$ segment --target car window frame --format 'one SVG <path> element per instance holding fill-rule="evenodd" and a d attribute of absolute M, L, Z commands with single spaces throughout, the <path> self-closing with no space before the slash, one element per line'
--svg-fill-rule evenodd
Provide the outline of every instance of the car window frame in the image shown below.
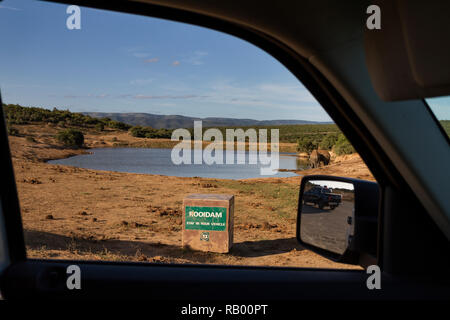
<path fill-rule="evenodd" d="M 105 3 L 87 4 L 91 1 L 79 0 L 71 3 L 86 7 L 135 14 L 195 25 L 232 35 L 254 45 L 274 58 L 286 68 L 315 97 L 317 101 L 335 122 L 344 134 L 349 137 L 350 141 L 371 171 L 378 182 L 385 180 L 384 171 L 375 167 L 380 163 L 365 155 L 364 149 L 366 142 L 360 142 L 355 131 L 349 133 L 350 127 L 344 121 L 352 120 L 356 122 L 357 118 L 344 99 L 324 76 L 306 59 L 297 55 L 290 49 L 281 43 L 255 30 L 214 18 L 195 13 L 173 8 L 169 8 L 153 4 L 135 3 L 129 5 L 114 3 L 112 8 Z M 18 252 L 12 261 L 23 262 L 26 257 L 25 243 L 23 239 L 23 231 L 19 206 L 18 212 L 20 221 L 14 222 L 16 245 L 11 252 Z M 331 107 L 336 105 L 348 107 L 345 120 L 335 112 L 333 117 L 333 111 Z M 352 129 L 358 128 L 358 134 L 364 126 L 356 124 Z M 51 0 L 48 2 L 63 3 L 67 1 Z M 269 46 L 270 43 L 276 43 L 277 47 Z M 359 149 L 355 146 L 355 142 L 360 145 Z M 22 237 L 16 236 L 20 232 Z M 11 224 L 6 223 L 9 229 Z M 303 67 L 299 69 L 298 63 Z M 45 259 L 32 259 L 36 261 Z M 377 143 L 372 138 L 372 143 Z M 378 155 L 383 154 L 379 151 Z"/>
<path fill-rule="evenodd" d="M 413 198 L 414 194 L 385 152 L 339 92 L 322 73 L 306 59 L 300 56 L 293 50 L 277 40 L 256 30 L 215 18 L 192 12 L 153 4 L 139 3 L 96 2 L 90 1 L 74 0 L 70 3 L 94 8 L 136 14 L 192 24 L 227 33 L 249 42 L 271 55 L 287 68 L 293 75 L 299 79 L 329 114 L 344 134 L 349 137 L 350 141 L 374 175 L 381 188 L 391 185 L 402 189 Z M 26 259 L 21 218 L 7 140 L 6 128 L 2 124 L 0 131 L 2 152 L 1 161 L 7 169 L 9 177 L 7 187 L 10 191 L 12 198 L 3 198 L 7 194 L 3 187 L 1 196 L 6 202 L 2 202 L 10 260 L 13 267 L 20 268 L 28 263 L 32 263 L 36 267 L 55 264 L 63 265 L 70 261 L 54 260 Z M 216 270 L 221 268 L 211 265 L 201 266 L 183 266 L 187 268 Z M 338 270 L 339 278 L 344 279 L 355 273 L 349 270 Z M 251 266 L 251 270 L 267 270 L 273 272 L 280 270 L 289 270 L 283 267 L 278 269 Z M 85 266 L 113 265 L 106 262 L 91 262 L 81 261 Z M 336 271 L 313 269 L 316 274 L 332 275 Z M 227 266 L 226 271 L 247 270 L 249 267 Z M 123 268 L 132 267 L 133 263 L 112 264 Z M 382 259 L 384 254 L 382 245 L 379 245 L 378 258 Z M 298 274 L 309 273 L 310 269 L 297 268 Z M 177 265 L 163 265 L 164 268 L 175 270 Z M 381 220 L 379 234 L 386 233 Z M 51 1 L 58 3 L 68 3 L 65 1 Z M 155 267 L 150 264 L 144 264 L 150 268 Z M 380 220 L 384 215 L 380 214 Z"/>

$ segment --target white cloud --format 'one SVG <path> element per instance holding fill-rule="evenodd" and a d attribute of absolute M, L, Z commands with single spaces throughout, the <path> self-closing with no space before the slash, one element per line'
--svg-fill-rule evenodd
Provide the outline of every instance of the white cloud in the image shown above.
<path fill-rule="evenodd" d="M 132 53 L 133 56 L 137 58 L 145 58 L 149 56 L 149 53 L 141 52 L 136 52 Z"/>
<path fill-rule="evenodd" d="M 72 99 L 77 98 L 105 98 L 110 97 L 110 94 L 103 93 L 101 94 L 94 94 L 80 95 L 68 94 L 64 95 L 64 98 L 68 98 Z M 57 97 L 57 95 L 52 95 L 53 97 Z"/>
<path fill-rule="evenodd" d="M 136 58 L 142 59 L 146 58 L 150 56 L 149 50 L 146 48 L 142 46 L 137 46 L 135 47 L 123 47 L 119 49 L 121 51 Z"/>
<path fill-rule="evenodd" d="M 23 10 L 15 7 L 12 7 L 1 5 L 0 4 L 0 9 L 4 9 L 16 11 L 21 11 Z"/>
<path fill-rule="evenodd" d="M 292 101 L 301 102 L 316 103 L 317 101 L 310 93 L 308 90 L 300 86 L 284 85 L 276 84 L 272 84 L 264 84 L 260 85 L 259 89 L 263 92 L 274 97 L 279 98 L 283 98 Z"/>
<path fill-rule="evenodd" d="M 154 63 L 159 61 L 159 58 L 152 58 L 144 60 L 145 63 Z"/>
<path fill-rule="evenodd" d="M 149 78 L 145 79 L 139 79 L 131 80 L 130 83 L 132 85 L 136 85 L 140 86 L 143 85 L 147 85 L 153 82 L 155 80 L 152 78 Z"/>
<path fill-rule="evenodd" d="M 324 110 L 311 94 L 300 84 L 281 84 L 265 83 L 248 86 L 234 81 L 231 79 L 219 79 L 202 90 L 209 96 L 204 101 L 212 106 L 216 105 L 215 109 L 221 106 L 227 106 L 231 109 L 240 110 L 239 112 L 255 114 L 254 118 L 268 114 L 274 114 L 274 110 L 279 110 L 280 117 L 283 118 L 282 114 L 299 114 L 294 119 L 317 120 L 329 121 L 329 117 Z"/>
<path fill-rule="evenodd" d="M 127 98 L 133 96 L 130 94 L 120 94 L 115 97 L 119 98 Z"/>
<path fill-rule="evenodd" d="M 137 94 L 139 95 L 135 95 L 134 98 L 139 99 L 185 99 L 203 97 L 201 96 L 189 94 L 185 95 L 147 95 Z"/>
<path fill-rule="evenodd" d="M 204 64 L 203 58 L 207 56 L 208 54 L 208 52 L 202 51 L 194 51 L 194 52 L 190 54 L 182 60 L 185 62 L 189 64 L 196 65 L 200 65 Z"/>

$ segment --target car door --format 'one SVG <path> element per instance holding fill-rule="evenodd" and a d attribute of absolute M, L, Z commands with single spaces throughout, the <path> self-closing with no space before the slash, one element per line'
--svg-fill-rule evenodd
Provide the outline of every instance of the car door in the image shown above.
<path fill-rule="evenodd" d="M 306 47 L 288 45 L 288 37 L 295 37 L 298 30 L 289 26 L 289 19 L 281 19 L 290 6 L 298 7 L 287 2 L 275 5 L 275 9 L 267 10 L 273 5 L 269 2 L 259 3 L 256 15 L 253 6 L 248 4 L 237 7 L 237 3 L 230 2 L 218 4 L 152 1 L 148 2 L 104 3 L 85 1 L 73 1 L 81 5 L 187 22 L 230 33 L 257 45 L 275 57 L 299 78 L 329 113 L 335 122 L 349 138 L 378 181 L 382 194 L 378 234 L 378 250 L 375 263 L 382 269 L 382 290 L 370 290 L 367 285 L 368 274 L 364 271 L 192 265 L 178 265 L 100 262 L 39 260 L 26 258 L 20 213 L 4 118 L 0 122 L 3 175 L 1 193 L 0 245 L 1 291 L 6 299 L 31 298 L 35 299 L 112 298 L 140 299 L 191 301 L 210 301 L 249 300 L 260 301 L 354 299 L 449 299 L 448 282 L 440 279 L 448 263 L 448 240 L 445 235 L 445 220 L 440 225 L 429 214 L 432 203 L 419 199 L 410 182 L 425 172 L 413 171 L 413 165 L 403 168 L 393 161 L 414 162 L 406 153 L 400 158 L 392 149 L 393 143 L 403 143 L 408 137 L 393 134 L 393 126 L 407 107 L 400 105 L 386 118 L 374 113 L 373 105 L 392 106 L 378 98 L 372 88 L 363 56 L 362 36 L 355 37 L 364 26 L 357 24 L 366 13 L 365 7 L 360 4 L 330 5 L 329 9 L 341 13 L 341 18 L 334 22 L 337 29 L 332 30 L 345 42 L 350 38 L 349 48 L 333 53 L 324 39 L 332 35 L 329 28 L 319 29 L 318 22 L 322 22 L 320 6 L 307 2 L 303 7 L 302 16 L 316 21 L 309 30 L 304 29 L 298 37 L 304 39 Z M 430 152 L 434 152 L 447 143 L 422 100 L 414 100 L 418 116 L 405 119 L 404 125 L 421 123 L 436 142 Z M 436 259 L 441 266 L 416 265 L 408 270 L 412 253 L 416 262 L 425 259 Z M 68 288 L 67 281 L 75 269 L 81 276 L 80 288 Z M 445 209 L 442 205 L 434 217 L 441 217 Z M 249 16 L 256 16 L 253 24 L 248 24 Z M 354 69 L 344 68 L 350 61 Z M 173 314 L 178 315 L 181 309 L 175 309 Z M 417 238 L 419 228 L 422 236 Z M 391 133 L 392 140 L 386 142 Z M 420 248 L 417 252 L 410 247 Z"/>

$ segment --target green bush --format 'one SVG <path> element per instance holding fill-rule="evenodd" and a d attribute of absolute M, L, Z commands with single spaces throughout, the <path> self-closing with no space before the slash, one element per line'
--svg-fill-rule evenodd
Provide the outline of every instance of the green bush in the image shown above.
<path fill-rule="evenodd" d="M 343 134 L 339 134 L 335 145 L 333 149 L 336 154 L 339 155 L 347 154 L 351 154 L 355 152 L 355 150 L 348 140 L 347 139 Z"/>
<path fill-rule="evenodd" d="M 134 126 L 129 130 L 130 134 L 134 137 L 145 137 L 145 134 L 142 127 L 140 126 Z"/>
<path fill-rule="evenodd" d="M 450 139 L 450 120 L 440 120 L 441 125 L 444 130 Z"/>
<path fill-rule="evenodd" d="M 84 136 L 82 132 L 78 130 L 74 129 L 65 129 L 67 130 L 60 131 L 57 136 L 57 140 L 63 143 L 64 145 L 72 147 L 82 147 L 84 143 Z"/>
<path fill-rule="evenodd" d="M 95 125 L 96 130 L 101 131 L 105 130 L 104 129 L 104 124 L 100 122 Z"/>
<path fill-rule="evenodd" d="M 338 135 L 336 134 L 327 134 L 322 140 L 319 144 L 319 148 L 323 150 L 331 150 L 332 148 L 336 143 L 338 139 Z"/>
<path fill-rule="evenodd" d="M 302 152 L 311 153 L 312 150 L 317 149 L 318 145 L 318 142 L 313 139 L 313 138 L 306 136 L 299 139 L 298 140 L 298 151 Z"/>
<path fill-rule="evenodd" d="M 149 127 L 135 126 L 130 129 L 130 133 L 133 137 L 150 138 L 171 138 L 171 130 L 165 129 L 156 129 Z"/>
<path fill-rule="evenodd" d="M 19 134 L 19 130 L 15 128 L 12 127 L 8 127 L 7 129 L 8 135 L 14 136 L 18 136 Z"/>
<path fill-rule="evenodd" d="M 112 120 L 107 123 L 108 127 L 121 130 L 127 130 L 131 128 L 131 126 L 127 124 L 118 121 Z"/>
<path fill-rule="evenodd" d="M 6 119 L 10 124 L 28 124 L 34 122 L 45 122 L 49 124 L 56 124 L 62 127 L 70 126 L 87 127 L 93 127 L 99 124 L 121 130 L 128 130 L 131 126 L 127 124 L 107 118 L 99 119 L 78 113 L 74 113 L 67 110 L 58 110 L 56 107 L 51 110 L 34 107 L 24 107 L 19 105 L 9 104 L 3 104 L 3 108 Z"/>
<path fill-rule="evenodd" d="M 279 142 L 285 142 L 296 143 L 300 139 L 306 136 L 312 138 L 313 143 L 321 141 L 326 134 L 333 133 L 340 133 L 340 131 L 335 124 L 299 124 L 297 125 L 275 125 L 269 126 L 265 125 L 249 126 L 237 126 L 239 127 L 232 126 L 216 127 L 221 131 L 224 138 L 226 137 L 226 129 L 242 129 L 245 131 L 249 129 L 256 129 L 257 131 L 263 129 L 267 129 L 267 134 L 268 142 L 270 142 L 271 133 L 271 129 L 279 129 Z M 202 127 L 203 133 L 210 128 L 207 126 Z M 192 137 L 194 128 L 187 128 L 190 132 Z"/>

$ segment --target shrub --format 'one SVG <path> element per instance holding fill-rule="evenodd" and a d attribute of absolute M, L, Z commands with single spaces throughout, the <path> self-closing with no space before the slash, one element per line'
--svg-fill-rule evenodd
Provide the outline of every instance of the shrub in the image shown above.
<path fill-rule="evenodd" d="M 7 105 L 3 104 L 3 109 L 8 123 L 13 124 L 26 124 L 34 122 L 44 122 L 50 124 L 57 124 L 62 127 L 69 126 L 78 126 L 82 127 L 91 126 L 93 127 L 99 123 L 109 127 L 121 130 L 128 130 L 131 126 L 127 124 L 107 118 L 99 119 L 78 113 L 74 113 L 67 110 L 60 110 L 56 108 L 52 110 L 34 107 L 26 107 L 11 104 Z"/>
<path fill-rule="evenodd" d="M 302 152 L 311 153 L 312 150 L 317 149 L 318 145 L 318 143 L 310 137 L 304 136 L 306 137 L 303 137 L 298 140 L 298 151 Z"/>
<path fill-rule="evenodd" d="M 347 139 L 343 134 L 339 134 L 338 138 L 334 147 L 334 151 L 337 155 L 350 154 L 355 152 L 355 150 L 348 140 Z"/>
<path fill-rule="evenodd" d="M 74 129 L 65 129 L 67 130 L 60 131 L 57 136 L 57 140 L 63 143 L 64 145 L 74 147 L 80 147 L 83 145 L 84 141 L 84 137 L 82 132 L 78 130 Z"/>
<path fill-rule="evenodd" d="M 440 120 L 441 125 L 444 130 L 450 139 L 450 120 Z"/>
<path fill-rule="evenodd" d="M 131 126 L 127 124 L 118 121 L 112 120 L 108 122 L 108 127 L 120 130 L 127 130 L 131 128 Z"/>
<path fill-rule="evenodd" d="M 134 137 L 145 137 L 145 133 L 144 129 L 140 126 L 134 126 L 129 130 L 131 135 Z"/>
<path fill-rule="evenodd" d="M 338 135 L 336 134 L 327 134 L 322 140 L 319 144 L 319 148 L 323 150 L 331 150 L 332 148 L 336 143 L 338 139 Z"/>
<path fill-rule="evenodd" d="M 30 136 L 27 136 L 26 139 L 26 141 L 34 143 L 37 141 L 32 137 Z"/>
<path fill-rule="evenodd" d="M 19 130 L 15 128 L 11 127 L 9 127 L 7 128 L 8 134 L 9 135 L 14 136 L 18 136 L 19 134 Z"/>
<path fill-rule="evenodd" d="M 95 125 L 96 130 L 101 131 L 105 130 L 104 129 L 104 124 L 100 122 Z"/>
<path fill-rule="evenodd" d="M 148 138 L 171 138 L 171 130 L 165 129 L 156 129 L 149 127 L 135 126 L 130 129 L 130 134 L 135 137 Z"/>

